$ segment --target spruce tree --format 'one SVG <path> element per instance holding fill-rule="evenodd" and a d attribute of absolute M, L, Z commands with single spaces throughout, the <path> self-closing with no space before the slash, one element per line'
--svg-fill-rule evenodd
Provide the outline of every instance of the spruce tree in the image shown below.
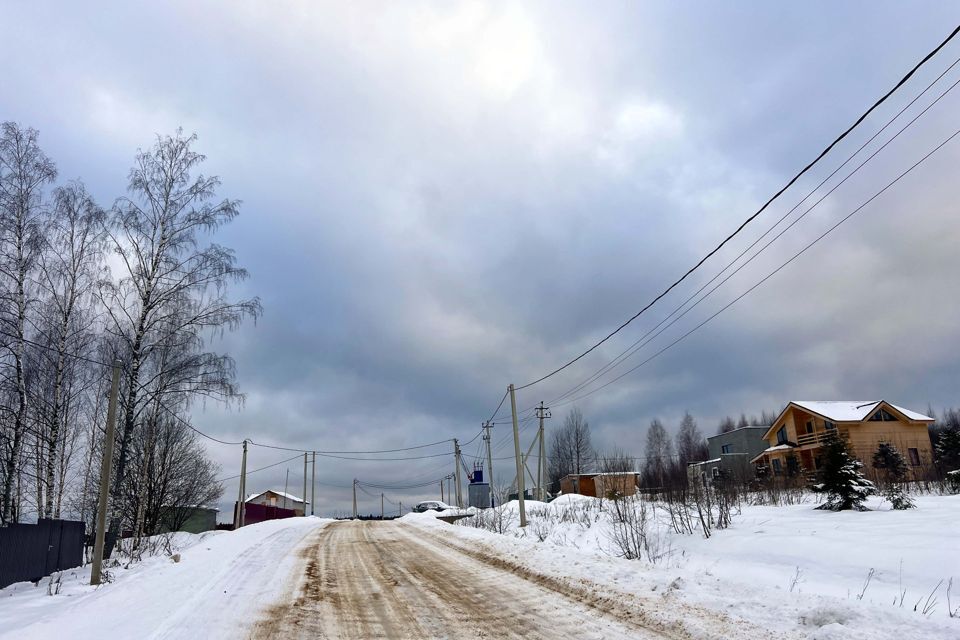
<path fill-rule="evenodd" d="M 904 492 L 901 484 L 908 474 L 908 466 L 900 453 L 894 445 L 887 443 L 880 443 L 877 450 L 873 456 L 873 464 L 874 468 L 881 470 L 884 476 L 883 496 L 891 503 L 893 510 L 902 510 L 914 508 L 914 503 Z"/>
<path fill-rule="evenodd" d="M 936 456 L 939 465 L 944 472 L 948 472 L 960 469 L 960 429 L 952 428 L 946 428 L 940 435 L 935 448 Z"/>
<path fill-rule="evenodd" d="M 848 510 L 866 510 L 863 504 L 868 496 L 875 493 L 874 485 L 861 474 L 862 463 L 849 454 L 845 441 L 837 435 L 832 435 L 824 445 L 819 482 L 812 487 L 814 491 L 826 495 L 824 503 L 816 508 L 835 511 Z"/>

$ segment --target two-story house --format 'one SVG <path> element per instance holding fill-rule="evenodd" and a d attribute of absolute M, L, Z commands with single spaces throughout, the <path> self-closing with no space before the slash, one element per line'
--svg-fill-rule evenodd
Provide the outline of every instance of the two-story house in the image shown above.
<path fill-rule="evenodd" d="M 934 420 L 926 415 L 882 401 L 791 401 L 763 436 L 768 447 L 752 460 L 755 464 L 768 466 L 774 476 L 815 470 L 820 467 L 823 443 L 830 434 L 837 433 L 846 440 L 853 455 L 869 466 L 873 455 L 880 443 L 886 442 L 894 445 L 913 469 L 932 463 L 932 447 L 927 428 Z"/>

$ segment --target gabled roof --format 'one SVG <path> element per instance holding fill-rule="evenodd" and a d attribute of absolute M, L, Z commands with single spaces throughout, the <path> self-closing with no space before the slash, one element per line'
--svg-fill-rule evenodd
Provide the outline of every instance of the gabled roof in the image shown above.
<path fill-rule="evenodd" d="M 849 421 L 861 421 L 867 419 L 880 404 L 885 402 L 881 401 L 794 401 L 790 403 L 832 420 L 840 422 Z M 917 421 L 932 421 L 933 419 L 927 416 L 889 403 L 885 403 L 895 409 L 909 419 Z"/>
<path fill-rule="evenodd" d="M 790 401 L 762 438 L 767 438 L 775 425 L 779 423 L 791 406 L 795 406 L 833 422 L 859 422 L 867 419 L 881 404 L 890 407 L 910 421 L 933 422 L 933 418 L 927 416 L 882 400 L 876 401 Z"/>
<path fill-rule="evenodd" d="M 259 493 L 253 494 L 246 498 L 245 502 L 249 502 L 252 500 L 269 492 L 277 495 L 282 498 L 286 498 L 291 501 L 300 503 L 309 504 L 309 501 L 305 501 L 301 498 L 294 495 L 285 493 L 281 491 L 271 490 L 267 490 Z"/>

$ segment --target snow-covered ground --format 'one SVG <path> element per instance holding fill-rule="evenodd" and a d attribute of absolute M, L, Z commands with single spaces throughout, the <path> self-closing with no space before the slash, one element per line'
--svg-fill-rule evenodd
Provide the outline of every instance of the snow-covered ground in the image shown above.
<path fill-rule="evenodd" d="M 128 566 L 109 567 L 113 582 L 96 587 L 89 586 L 90 566 L 61 572 L 59 594 L 47 596 L 50 579 L 46 578 L 38 584 L 18 583 L 0 590 L 0 637 L 21 640 L 67 637 L 77 640 L 110 638 L 182 638 L 243 637 L 265 606 L 282 593 L 287 577 L 300 560 L 293 551 L 307 536 L 330 521 L 309 517 L 270 521 L 247 527 L 235 532 L 211 532 L 199 535 L 179 533 L 172 536 L 173 551 L 181 556 L 176 563 L 164 552 Z"/>
<path fill-rule="evenodd" d="M 660 560 L 623 560 L 612 535 L 609 504 L 580 496 L 565 496 L 550 504 L 528 502 L 528 528 L 519 530 L 516 502 L 505 506 L 499 528 L 505 535 L 471 527 L 468 519 L 455 528 L 436 522 L 432 514 L 410 514 L 403 521 L 486 546 L 535 571 L 569 580 L 589 581 L 615 591 L 631 593 L 657 591 L 696 605 L 726 612 L 771 629 L 817 639 L 916 638 L 960 639 L 960 618 L 948 616 L 948 585 L 953 577 L 950 605 L 960 617 L 960 496 L 919 496 L 914 511 L 892 511 L 877 499 L 870 501 L 871 511 L 838 513 L 815 510 L 813 502 L 789 506 L 744 506 L 730 528 L 714 531 L 708 540 L 698 531 L 692 535 L 674 533 L 663 509 L 651 510 L 648 537 Z"/>

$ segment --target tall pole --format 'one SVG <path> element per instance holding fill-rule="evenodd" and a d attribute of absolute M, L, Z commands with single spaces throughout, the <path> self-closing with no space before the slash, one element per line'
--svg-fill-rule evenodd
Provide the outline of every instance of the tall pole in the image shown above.
<path fill-rule="evenodd" d="M 461 463 L 460 458 L 461 453 L 457 438 L 454 438 L 454 445 L 455 467 L 454 473 L 455 473 L 454 481 L 455 479 L 454 487 L 455 485 L 457 507 L 462 509 L 463 505 L 462 503 L 461 480 L 460 467 Z"/>
<path fill-rule="evenodd" d="M 286 509 L 287 507 L 287 500 L 289 480 L 289 468 L 287 468 L 286 471 L 285 484 L 283 500 L 283 508 Z"/>
<path fill-rule="evenodd" d="M 312 457 L 311 485 L 311 516 L 315 515 L 315 493 L 316 483 L 315 479 L 316 463 L 316 453 L 314 450 Z"/>
<path fill-rule="evenodd" d="M 444 491 L 443 480 L 441 477 L 440 482 L 440 494 L 441 502 L 444 502 Z"/>
<path fill-rule="evenodd" d="M 493 426 L 491 421 L 487 421 L 483 425 L 484 434 L 483 439 L 485 441 L 487 461 L 487 481 L 490 492 L 490 506 L 494 507 L 494 494 L 493 489 L 494 485 L 493 478 L 493 469 L 491 447 L 491 437 L 490 430 Z"/>
<path fill-rule="evenodd" d="M 306 507 L 307 499 L 307 478 L 308 460 L 308 456 L 307 452 L 304 452 L 304 462 L 303 485 L 303 493 L 302 497 L 303 501 L 303 516 L 307 515 Z"/>
<path fill-rule="evenodd" d="M 524 497 L 525 487 L 523 467 L 522 466 L 518 423 L 514 385 L 510 384 L 508 388 L 511 403 L 513 430 L 513 436 L 515 448 L 516 478 L 518 492 L 518 496 L 520 520 L 520 527 L 526 527 L 525 501 Z"/>
<path fill-rule="evenodd" d="M 244 438 L 243 445 L 243 457 L 240 463 L 240 525 L 241 527 L 247 524 L 247 442 Z"/>
<path fill-rule="evenodd" d="M 545 474 L 546 466 L 544 436 L 544 419 L 551 417 L 549 409 L 545 407 L 542 401 L 536 409 L 536 414 L 539 419 L 539 428 L 538 432 L 539 446 L 539 450 L 537 472 L 537 496 L 540 501 L 545 500 Z"/>
<path fill-rule="evenodd" d="M 381 493 L 381 520 L 385 519 L 384 518 L 384 495 L 385 494 Z"/>
<path fill-rule="evenodd" d="M 96 522 L 96 532 L 95 545 L 90 585 L 99 585 L 101 581 L 102 563 L 105 541 L 105 532 L 109 491 L 109 486 L 112 464 L 115 434 L 115 426 L 116 410 L 121 364 L 119 360 L 115 360 L 113 366 L 111 390 L 108 405 L 107 421 L 101 468 L 101 475 L 99 491 L 99 498 Z"/>
<path fill-rule="evenodd" d="M 398 507 L 398 515 L 401 516 L 402 516 L 402 501 L 400 501 Z"/>
<path fill-rule="evenodd" d="M 356 519 L 357 517 L 357 498 L 356 493 L 357 481 L 358 480 L 354 479 L 353 484 L 353 518 Z"/>

